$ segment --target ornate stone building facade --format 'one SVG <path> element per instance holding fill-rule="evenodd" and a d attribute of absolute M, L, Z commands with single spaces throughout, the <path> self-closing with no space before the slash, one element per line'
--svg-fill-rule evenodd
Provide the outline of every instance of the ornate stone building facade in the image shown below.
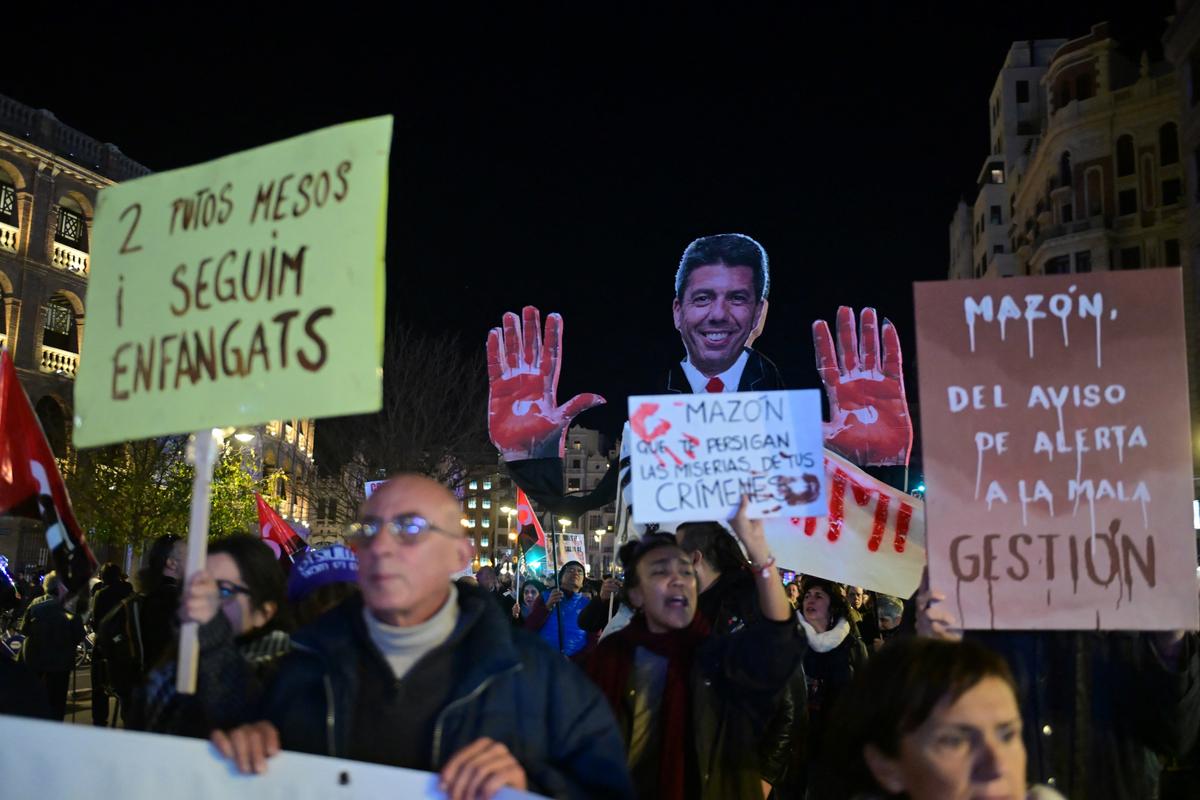
<path fill-rule="evenodd" d="M 0 342 L 9 349 L 23 387 L 28 393 L 56 456 L 65 456 L 70 445 L 74 381 L 86 325 L 86 306 L 90 261 L 89 250 L 97 192 L 113 183 L 145 175 L 150 170 L 123 155 L 114 145 L 100 142 L 64 124 L 47 110 L 36 110 L 0 94 L 0 324 Z M 40 526 L 12 518 L 0 518 L 0 552 L 18 566 L 45 561 Z"/>

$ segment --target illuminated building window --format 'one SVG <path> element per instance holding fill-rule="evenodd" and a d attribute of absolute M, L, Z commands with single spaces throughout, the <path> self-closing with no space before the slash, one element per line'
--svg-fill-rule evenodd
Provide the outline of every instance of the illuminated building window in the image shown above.
<path fill-rule="evenodd" d="M 70 307 L 64 304 L 53 302 L 45 306 L 44 330 L 64 336 L 69 336 L 72 316 Z"/>
<path fill-rule="evenodd" d="M 483 547 L 487 547 L 489 544 L 489 539 L 486 537 L 482 537 L 480 540 L 480 546 Z"/>
<path fill-rule="evenodd" d="M 468 487 L 469 490 L 474 491 L 478 489 L 478 481 L 473 480 L 469 482 Z"/>
<path fill-rule="evenodd" d="M 492 487 L 492 482 L 489 480 L 485 480 L 483 483 L 483 491 L 490 491 Z"/>
<path fill-rule="evenodd" d="M 58 212 L 58 224 L 55 237 L 57 241 L 80 249 L 84 248 L 84 223 L 81 215 L 60 206 Z"/>
<path fill-rule="evenodd" d="M 483 517 L 481 523 L 482 527 L 486 528 L 490 527 L 490 517 Z"/>
<path fill-rule="evenodd" d="M 484 509 L 491 509 L 491 503 L 490 499 L 484 498 L 481 502 L 481 507 Z"/>
<path fill-rule="evenodd" d="M 476 498 L 472 497 L 467 500 L 467 506 L 469 509 L 473 509 L 477 507 L 477 503 Z"/>
<path fill-rule="evenodd" d="M 12 225 L 16 225 L 16 205 L 15 190 L 12 185 L 5 183 L 0 183 L 0 219 Z"/>

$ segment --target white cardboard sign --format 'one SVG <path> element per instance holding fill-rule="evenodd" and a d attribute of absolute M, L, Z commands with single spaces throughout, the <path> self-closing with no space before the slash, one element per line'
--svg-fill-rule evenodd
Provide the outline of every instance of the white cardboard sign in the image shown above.
<path fill-rule="evenodd" d="M 751 498 L 751 517 L 822 517 L 826 512 L 826 477 L 822 462 L 822 426 L 820 396 L 817 390 L 639 396 L 629 397 L 629 422 L 632 436 L 633 514 L 637 523 L 727 520 L 736 513 L 743 493 Z"/>
<path fill-rule="evenodd" d="M 271 759 L 266 775 L 238 775 L 206 740 L 68 724 L 0 715 L 0 728 L 4 733 L 4 746 L 0 748 L 0 765 L 5 797 L 83 798 L 88 797 L 119 798 L 126 800 L 182 800 L 216 798 L 223 800 L 322 800 L 333 797 L 345 800 L 387 797 L 439 800 L 447 796 L 437 789 L 438 776 L 432 773 L 284 751 Z M 543 796 L 504 788 L 495 796 L 500 800 L 529 800 Z"/>

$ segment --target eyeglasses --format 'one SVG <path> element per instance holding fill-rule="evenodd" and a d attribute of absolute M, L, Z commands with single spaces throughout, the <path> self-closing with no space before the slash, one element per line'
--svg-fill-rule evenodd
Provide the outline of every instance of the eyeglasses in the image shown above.
<path fill-rule="evenodd" d="M 218 596 L 222 602 L 226 601 L 240 594 L 251 595 L 251 590 L 247 587 L 243 586 L 224 580 L 217 580 Z"/>
<path fill-rule="evenodd" d="M 345 540 L 353 544 L 362 545 L 376 538 L 378 534 L 386 530 L 402 544 L 415 544 L 425 538 L 430 531 L 454 538 L 459 538 L 461 534 L 439 527 L 424 517 L 413 513 L 398 514 L 391 521 L 384 521 L 377 518 L 369 517 L 346 526 L 343 533 Z"/>

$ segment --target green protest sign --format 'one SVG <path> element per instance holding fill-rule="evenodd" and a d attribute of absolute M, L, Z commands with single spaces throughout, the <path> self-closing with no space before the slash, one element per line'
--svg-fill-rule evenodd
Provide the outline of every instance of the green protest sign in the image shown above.
<path fill-rule="evenodd" d="M 220 426 L 256 424 L 279 418 L 313 417 L 372 412 L 380 407 L 387 171 L 393 118 L 381 117 L 337 126 L 183 169 L 153 175 L 102 190 L 97 202 L 87 320 L 76 391 L 75 442 L 81 447 Z"/>

